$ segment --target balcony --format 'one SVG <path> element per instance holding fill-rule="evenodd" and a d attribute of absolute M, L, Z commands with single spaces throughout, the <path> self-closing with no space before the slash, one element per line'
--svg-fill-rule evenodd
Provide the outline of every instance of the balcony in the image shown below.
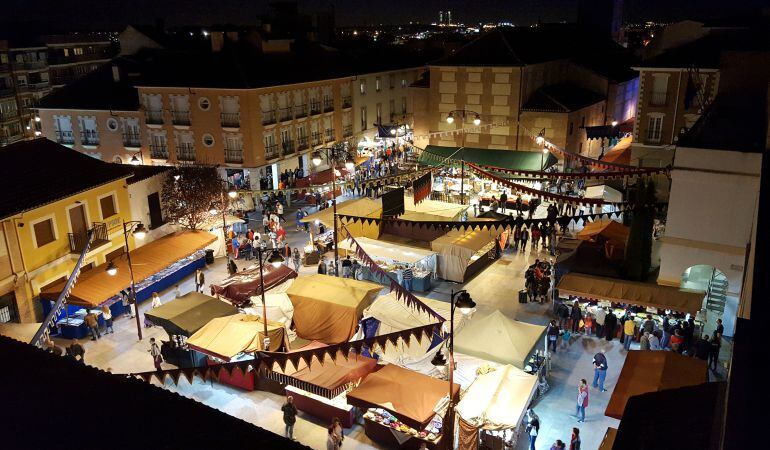
<path fill-rule="evenodd" d="M 94 249 L 105 244 L 110 242 L 107 231 L 106 223 L 93 223 L 91 229 L 94 233 L 93 239 L 91 243 L 90 249 Z M 68 233 L 69 244 L 71 253 L 78 254 L 82 252 L 88 240 L 88 231 L 81 231 L 83 232 L 72 233 Z"/>
<path fill-rule="evenodd" d="M 99 145 L 99 141 L 100 141 L 98 132 L 95 130 L 83 130 L 80 134 L 80 141 L 82 145 L 86 145 L 93 146 Z"/>
<path fill-rule="evenodd" d="M 307 114 L 307 109 L 305 104 L 301 104 L 303 105 L 294 105 L 293 109 L 294 111 L 294 117 L 297 118 L 305 117 L 309 114 Z"/>
<path fill-rule="evenodd" d="M 295 146 L 295 142 L 292 140 L 288 141 L 286 141 L 282 143 L 283 156 L 284 155 L 289 155 L 295 153 L 296 149 Z"/>
<path fill-rule="evenodd" d="M 47 61 L 43 60 L 36 61 L 32 61 L 14 62 L 12 63 L 14 71 L 27 70 L 34 70 L 43 69 L 47 67 L 48 65 Z"/>
<path fill-rule="evenodd" d="M 146 123 L 154 125 L 161 125 L 164 123 L 163 112 L 162 110 L 148 110 L 145 112 L 146 116 Z"/>
<path fill-rule="evenodd" d="M 239 164 L 243 163 L 243 153 L 242 149 L 235 149 L 225 148 L 225 163 L 232 163 Z"/>
<path fill-rule="evenodd" d="M 228 128 L 240 128 L 240 115 L 239 111 L 234 113 L 220 113 L 221 126 Z"/>
<path fill-rule="evenodd" d="M 650 97 L 649 106 L 666 106 L 667 102 L 667 96 L 666 92 L 653 92 Z"/>
<path fill-rule="evenodd" d="M 268 125 L 276 123 L 276 115 L 274 110 L 269 110 L 271 111 L 262 111 L 262 124 L 264 125 Z"/>
<path fill-rule="evenodd" d="M 13 97 L 15 94 L 14 90 L 12 86 L 0 85 L 0 98 L 11 97 Z"/>
<path fill-rule="evenodd" d="M 277 144 L 273 144 L 271 145 L 266 145 L 265 148 L 265 158 L 268 160 L 277 158 L 280 156 L 279 153 Z"/>
<path fill-rule="evenodd" d="M 345 108 L 351 108 L 352 106 L 352 98 L 351 96 L 347 96 L 342 98 L 342 107 Z"/>
<path fill-rule="evenodd" d="M 184 126 L 190 126 L 191 122 L 190 117 L 190 111 L 175 111 L 171 110 L 172 117 L 172 121 L 173 125 Z"/>
<path fill-rule="evenodd" d="M 153 144 L 150 146 L 151 154 L 151 158 L 156 159 L 168 159 L 168 150 L 167 145 L 163 144 Z"/>
<path fill-rule="evenodd" d="M 74 138 L 73 133 L 70 129 L 70 131 L 55 131 L 56 137 L 56 142 L 63 145 L 70 145 L 74 144 Z"/>
<path fill-rule="evenodd" d="M 297 149 L 299 150 L 303 150 L 308 148 L 308 137 L 306 136 L 299 136 L 297 139 Z"/>
<path fill-rule="evenodd" d="M 196 155 L 194 147 L 192 143 L 183 143 L 185 144 L 180 144 L 176 146 L 176 156 L 177 160 L 182 161 L 196 161 Z"/>
<path fill-rule="evenodd" d="M 343 137 L 349 137 L 353 135 L 353 129 L 352 125 L 347 125 L 343 127 Z"/>
<path fill-rule="evenodd" d="M 131 148 L 141 148 L 141 141 L 139 133 L 135 132 L 127 132 L 123 134 L 123 141 L 124 147 Z"/>
<path fill-rule="evenodd" d="M 329 141 L 334 141 L 335 139 L 335 133 L 334 129 L 326 129 L 326 140 Z"/>
<path fill-rule="evenodd" d="M 47 81 L 39 81 L 41 82 L 28 83 L 27 86 L 30 91 L 38 92 L 50 89 L 50 83 Z"/>
<path fill-rule="evenodd" d="M 311 142 L 313 146 L 317 146 L 322 144 L 322 134 L 318 132 L 312 132 Z"/>
<path fill-rule="evenodd" d="M 281 122 L 293 120 L 292 112 L 292 108 L 291 107 L 287 107 L 285 108 L 280 108 L 279 111 L 279 117 Z"/>
<path fill-rule="evenodd" d="M 316 100 L 310 102 L 310 114 L 313 115 L 317 115 L 321 113 L 321 102 Z"/>
<path fill-rule="evenodd" d="M 334 111 L 334 104 L 332 99 L 327 99 L 325 100 L 324 101 L 324 112 L 330 112 Z"/>
<path fill-rule="evenodd" d="M 0 111 L 0 122 L 2 122 L 18 120 L 19 116 L 19 112 L 16 110 L 12 110 L 14 111 L 8 111 L 6 112 Z"/>

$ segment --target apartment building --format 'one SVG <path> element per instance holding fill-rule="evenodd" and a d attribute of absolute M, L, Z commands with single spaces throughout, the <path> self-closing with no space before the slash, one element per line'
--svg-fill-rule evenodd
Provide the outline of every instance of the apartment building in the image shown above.
<path fill-rule="evenodd" d="M 37 105 L 40 99 L 50 91 L 49 75 L 47 61 L 47 52 L 46 47 L 33 42 L 13 41 L 0 41 L 0 146 L 9 144 L 35 135 L 36 125 L 32 108 Z"/>
<path fill-rule="evenodd" d="M 482 124 L 499 124 L 476 132 L 438 135 L 416 145 L 466 146 L 489 149 L 539 151 L 540 147 L 530 136 L 542 132 L 548 140 L 569 150 L 596 157 L 600 152 L 600 141 L 587 139 L 586 127 L 631 120 L 635 115 L 636 91 L 636 75 L 630 68 L 633 59 L 626 51 L 606 37 L 594 36 L 570 24 L 561 24 L 526 28 L 500 28 L 490 31 L 451 55 L 428 66 L 429 74 L 412 89 L 415 104 L 426 104 L 424 111 L 415 114 L 415 135 L 455 131 L 463 126 L 472 127 L 477 114 Z M 467 115 L 455 114 L 452 124 L 446 121 L 450 111 L 465 110 Z"/>
<path fill-rule="evenodd" d="M 352 102 L 354 106 L 353 123 L 349 128 L 343 128 L 343 137 L 355 136 L 359 139 L 367 138 L 372 139 L 378 134 L 375 124 L 405 124 L 413 127 L 413 114 L 410 90 L 410 86 L 419 78 L 419 74 L 424 71 L 424 67 L 415 67 L 356 75 L 353 81 L 353 91 Z"/>
<path fill-rule="evenodd" d="M 74 33 L 73 34 L 51 35 L 44 36 L 40 39 L 45 45 L 47 50 L 50 79 L 51 86 L 55 89 L 75 81 L 83 76 L 96 70 L 101 66 L 109 62 L 115 52 L 116 47 L 110 39 L 110 33 Z"/>
<path fill-rule="evenodd" d="M 41 135 L 48 139 L 106 162 L 138 164 L 149 164 L 150 159 L 149 146 L 150 140 L 145 130 L 145 116 L 139 110 L 139 96 L 131 78 L 131 72 L 134 66 L 128 58 L 119 58 L 109 65 L 103 65 L 95 71 L 45 97 L 37 108 Z"/>

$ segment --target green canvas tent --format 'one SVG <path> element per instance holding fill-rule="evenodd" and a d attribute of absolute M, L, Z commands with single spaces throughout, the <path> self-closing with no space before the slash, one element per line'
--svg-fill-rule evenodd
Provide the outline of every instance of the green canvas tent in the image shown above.
<path fill-rule="evenodd" d="M 529 170 L 538 171 L 556 164 L 558 159 L 549 152 L 543 159 L 541 152 L 506 150 L 485 149 L 465 147 L 458 153 L 458 147 L 452 147 L 428 145 L 419 156 L 418 162 L 427 165 L 440 165 L 448 156 L 452 162 L 459 162 L 462 158 L 467 162 L 482 165 L 487 165 L 518 170 Z"/>
<path fill-rule="evenodd" d="M 145 315 L 148 320 L 154 324 L 162 327 L 170 335 L 183 335 L 189 337 L 213 319 L 238 314 L 239 310 L 230 304 L 213 297 L 196 292 L 190 292 L 157 308 L 147 311 Z"/>

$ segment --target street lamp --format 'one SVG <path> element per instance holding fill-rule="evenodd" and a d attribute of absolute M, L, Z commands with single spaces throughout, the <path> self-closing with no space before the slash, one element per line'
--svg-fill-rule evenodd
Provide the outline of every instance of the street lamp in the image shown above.
<path fill-rule="evenodd" d="M 130 277 L 130 285 L 131 289 L 130 296 L 130 301 L 132 298 L 135 309 L 135 314 L 138 337 L 141 342 L 142 339 L 142 330 L 139 317 L 139 310 L 136 295 L 136 291 L 135 282 L 128 240 L 129 231 L 135 238 L 142 240 L 146 237 L 147 231 L 142 222 L 138 221 L 122 221 L 123 227 L 123 233 L 125 244 L 125 249 Z M 118 272 L 118 268 L 111 260 L 105 269 L 108 275 L 112 276 L 116 276 Z"/>
<path fill-rule="evenodd" d="M 129 161 L 129 164 L 134 165 L 139 165 L 141 164 L 141 160 L 135 155 L 133 155 Z"/>
<path fill-rule="evenodd" d="M 333 217 L 334 263 L 334 275 L 338 277 L 339 271 L 338 233 L 337 221 L 336 170 L 337 164 L 344 163 L 345 168 L 351 172 L 355 167 L 355 163 L 350 154 L 342 148 L 338 146 L 328 147 L 320 148 L 312 153 L 312 163 L 317 167 L 323 162 L 324 156 L 332 167 L 332 197 Z"/>
<path fill-rule="evenodd" d="M 439 368 L 446 366 L 447 370 L 449 385 L 449 401 L 445 421 L 449 421 L 449 445 L 447 448 L 454 448 L 453 442 L 454 436 L 454 416 L 453 383 L 453 374 L 455 367 L 453 355 L 454 341 L 454 318 L 455 310 L 458 308 L 463 315 L 469 314 L 476 306 L 469 293 L 464 289 L 456 292 L 452 289 L 450 299 L 450 330 L 447 348 L 449 357 L 448 362 L 439 350 L 430 363 Z"/>
<path fill-rule="evenodd" d="M 268 335 L 267 314 L 265 295 L 264 281 L 263 264 L 270 263 L 274 268 L 278 268 L 285 260 L 278 250 L 274 248 L 269 250 L 260 246 L 256 246 L 255 248 L 257 252 L 259 262 L 260 280 L 260 286 L 262 305 L 263 323 L 264 327 L 263 329 L 264 335 L 263 346 L 263 350 L 267 351 L 270 343 Z M 262 255 L 269 252 L 266 258 Z"/>
<path fill-rule="evenodd" d="M 462 137 L 462 144 L 459 150 L 461 159 L 461 176 L 460 197 L 460 201 L 464 206 L 464 152 L 466 136 L 466 132 L 463 125 L 469 117 L 473 117 L 472 123 L 478 127 L 481 123 L 481 115 L 475 111 L 462 109 L 464 110 L 453 110 L 449 112 L 446 120 L 448 124 L 454 123 L 456 113 L 462 120 L 460 130 Z"/>
<path fill-rule="evenodd" d="M 223 234 L 225 249 L 225 255 L 227 255 L 227 236 L 226 213 L 228 206 L 228 202 L 224 195 L 224 190 L 220 194 L 221 209 L 223 224 Z M 238 197 L 237 189 L 226 180 L 218 180 L 227 187 L 227 195 L 230 199 L 234 199 Z M 209 213 L 213 216 L 219 213 L 219 210 L 213 202 L 210 206 Z"/>

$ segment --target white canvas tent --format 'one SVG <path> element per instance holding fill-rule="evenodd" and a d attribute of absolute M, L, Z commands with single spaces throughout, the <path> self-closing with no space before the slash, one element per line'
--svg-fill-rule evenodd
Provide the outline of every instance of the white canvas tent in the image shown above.
<path fill-rule="evenodd" d="M 398 262 L 413 264 L 428 258 L 434 257 L 436 253 L 426 249 L 371 239 L 366 237 L 356 238 L 357 242 L 370 257 L 377 259 L 378 257 Z M 352 251 L 354 246 L 347 240 L 340 243 L 339 248 L 345 250 Z"/>
<path fill-rule="evenodd" d="M 296 339 L 296 332 L 290 329 L 292 322 L 294 311 L 294 307 L 288 295 L 284 292 L 277 293 L 272 290 L 265 294 L 265 302 L 268 321 L 283 324 L 290 342 Z M 261 296 L 251 296 L 253 307 L 243 309 L 245 313 L 261 317 L 263 313 Z M 283 283 L 281 286 L 291 283 Z"/>
<path fill-rule="evenodd" d="M 494 371 L 479 375 L 465 392 L 457 407 L 457 413 L 467 422 L 477 427 L 489 430 L 499 430 L 514 429 L 519 425 L 536 390 L 537 384 L 537 376 L 528 374 L 510 365 L 506 365 L 498 368 Z"/>
<path fill-rule="evenodd" d="M 471 263 L 480 257 L 485 257 L 485 255 L 477 255 L 478 252 L 499 236 L 502 230 L 498 231 L 493 229 L 463 230 L 453 230 L 431 242 L 431 249 L 438 253 L 438 267 L 437 271 L 438 277 L 450 281 L 463 282 L 466 270 Z"/>
<path fill-rule="evenodd" d="M 217 240 L 208 246 L 207 248 L 215 250 L 215 257 L 226 256 L 226 248 L 224 236 L 222 230 L 223 219 L 221 214 L 215 216 L 211 216 L 208 220 L 198 225 L 197 229 L 207 231 L 217 237 Z M 225 217 L 225 224 L 229 227 L 237 223 L 243 223 L 246 221 L 233 215 L 227 214 Z"/>
<path fill-rule="evenodd" d="M 590 186 L 586 187 L 584 198 L 589 199 L 596 199 L 603 200 L 607 202 L 622 202 L 623 200 L 621 192 L 607 185 L 599 185 L 595 186 Z M 615 208 L 610 205 L 603 205 L 602 207 L 598 206 L 594 208 L 594 213 L 607 212 L 612 212 Z"/>
<path fill-rule="evenodd" d="M 520 369 L 524 369 L 527 359 L 539 343 L 544 343 L 543 337 L 546 327 L 522 322 L 510 319 L 501 312 L 497 310 L 485 318 L 476 318 L 457 334 L 456 332 L 455 351 L 502 364 L 510 364 Z"/>
<path fill-rule="evenodd" d="M 415 205 L 413 197 L 404 197 L 404 205 L 405 213 L 398 217 L 403 220 L 414 221 L 459 221 L 462 213 L 468 209 L 470 205 L 462 205 L 426 199 Z"/>

